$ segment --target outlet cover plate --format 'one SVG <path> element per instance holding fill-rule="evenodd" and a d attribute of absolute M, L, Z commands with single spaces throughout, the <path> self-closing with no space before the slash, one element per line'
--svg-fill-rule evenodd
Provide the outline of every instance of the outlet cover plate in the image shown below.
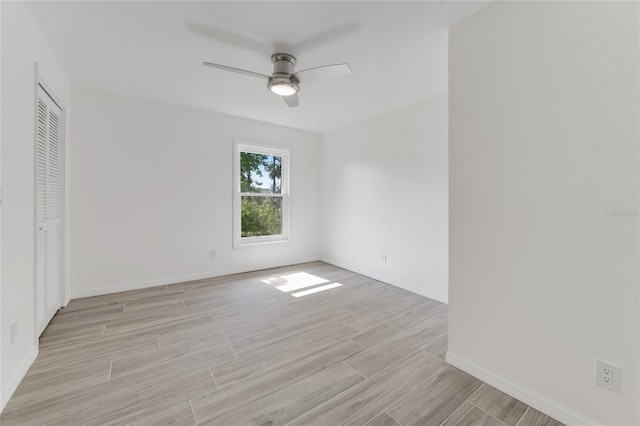
<path fill-rule="evenodd" d="M 600 359 L 596 359 L 595 366 L 595 381 L 598 385 L 615 392 L 620 392 L 620 367 L 616 365 Z"/>

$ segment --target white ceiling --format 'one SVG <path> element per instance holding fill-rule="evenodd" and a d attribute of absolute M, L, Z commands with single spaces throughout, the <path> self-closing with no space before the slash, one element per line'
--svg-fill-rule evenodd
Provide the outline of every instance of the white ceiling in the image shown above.
<path fill-rule="evenodd" d="M 129 2 L 109 1 L 27 2 L 27 7 L 73 84 L 82 85 L 155 100 L 220 112 L 317 132 L 324 132 L 419 100 L 447 90 L 447 28 L 486 6 L 489 1 L 468 1 L 383 2 L 375 1 L 338 2 L 295 2 L 143 1 Z M 290 53 L 298 58 L 297 70 L 328 64 L 348 62 L 353 71 L 351 75 L 328 81 L 300 86 L 300 107 L 289 109 L 278 96 L 268 91 L 265 80 L 205 67 L 203 60 L 268 74 L 272 73 L 271 54 L 276 52 Z"/>

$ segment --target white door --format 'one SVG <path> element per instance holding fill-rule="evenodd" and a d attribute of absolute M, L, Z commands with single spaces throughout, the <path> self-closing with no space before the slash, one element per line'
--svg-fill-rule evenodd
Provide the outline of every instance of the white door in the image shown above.
<path fill-rule="evenodd" d="M 38 335 L 42 333 L 49 322 L 60 306 L 61 266 L 61 219 L 62 133 L 62 113 L 61 109 L 46 92 L 43 88 L 39 86 L 37 113 L 36 160 L 36 229 L 37 235 L 36 258 L 37 265 L 36 272 L 36 315 Z"/>

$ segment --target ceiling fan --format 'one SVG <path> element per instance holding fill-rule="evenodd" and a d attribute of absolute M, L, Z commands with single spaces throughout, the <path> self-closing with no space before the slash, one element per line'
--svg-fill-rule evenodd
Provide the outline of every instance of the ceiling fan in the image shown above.
<path fill-rule="evenodd" d="M 292 55 L 284 53 L 276 53 L 271 56 L 271 60 L 274 65 L 274 69 L 271 76 L 229 66 L 207 62 L 203 62 L 204 65 L 255 77 L 262 78 L 267 80 L 267 87 L 274 93 L 283 97 L 286 104 L 290 107 L 297 107 L 299 104 L 297 93 L 299 90 L 299 84 L 313 82 L 344 75 L 352 73 L 349 65 L 345 63 L 339 64 L 320 66 L 296 72 L 294 72 L 294 67 L 296 63 L 296 58 Z"/>

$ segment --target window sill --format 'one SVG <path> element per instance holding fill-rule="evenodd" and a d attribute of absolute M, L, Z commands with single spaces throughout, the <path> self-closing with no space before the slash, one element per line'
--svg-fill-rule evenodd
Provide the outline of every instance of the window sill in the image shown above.
<path fill-rule="evenodd" d="M 268 245 L 278 243 L 285 243 L 289 242 L 289 238 L 286 236 L 274 236 L 272 237 L 248 237 L 234 243 L 234 248 L 264 245 Z"/>

